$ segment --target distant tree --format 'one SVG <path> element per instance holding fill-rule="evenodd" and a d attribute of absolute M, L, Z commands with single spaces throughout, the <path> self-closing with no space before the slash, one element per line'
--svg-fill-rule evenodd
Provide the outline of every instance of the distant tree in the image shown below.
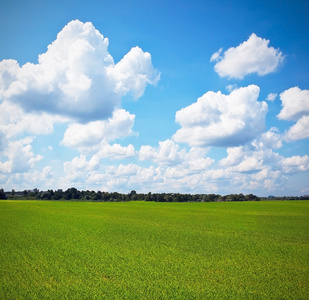
<path fill-rule="evenodd" d="M 225 200 L 226 201 L 238 201 L 238 198 L 236 194 L 230 194 L 229 196 L 228 194 Z"/>
<path fill-rule="evenodd" d="M 137 192 L 134 190 L 133 190 L 128 194 L 130 195 L 128 195 L 130 200 L 136 200 L 137 199 L 136 194 L 137 196 Z"/>
<path fill-rule="evenodd" d="M 63 196 L 63 192 L 59 190 L 57 191 L 55 191 L 53 196 L 52 197 L 53 200 L 60 200 Z"/>
<path fill-rule="evenodd" d="M 72 188 L 67 189 L 64 193 L 64 198 L 67 200 L 76 199 L 80 199 L 80 195 L 81 195 L 80 191 L 79 191 L 75 188 L 74 187 Z"/>
<path fill-rule="evenodd" d="M 238 201 L 245 201 L 245 197 L 242 193 L 238 195 Z"/>
<path fill-rule="evenodd" d="M 205 202 L 214 202 L 216 199 L 216 195 L 214 194 L 206 194 L 202 196 L 202 201 Z"/>
<path fill-rule="evenodd" d="M 45 200 L 43 199 L 47 200 L 51 200 L 52 197 L 50 193 L 49 192 L 49 191 L 45 192 L 44 192 L 41 197 L 41 199 L 42 199 Z"/>
<path fill-rule="evenodd" d="M 145 200 L 146 201 L 151 201 L 152 197 L 151 192 L 150 192 L 146 195 Z"/>
<path fill-rule="evenodd" d="M 3 189 L 0 189 L 0 199 L 7 199 L 6 193 L 5 193 Z"/>
<path fill-rule="evenodd" d="M 92 199 L 95 201 L 102 201 L 102 194 L 101 193 L 98 193 L 94 194 L 94 195 Z"/>
<path fill-rule="evenodd" d="M 156 201 L 159 202 L 164 202 L 164 195 L 162 194 L 157 194 L 156 200 L 157 199 Z"/>
<path fill-rule="evenodd" d="M 157 194 L 152 194 L 152 196 L 151 200 L 155 202 L 157 202 Z"/>
<path fill-rule="evenodd" d="M 258 201 L 259 199 L 256 195 L 250 194 L 249 194 L 245 196 L 245 200 L 250 201 Z"/>

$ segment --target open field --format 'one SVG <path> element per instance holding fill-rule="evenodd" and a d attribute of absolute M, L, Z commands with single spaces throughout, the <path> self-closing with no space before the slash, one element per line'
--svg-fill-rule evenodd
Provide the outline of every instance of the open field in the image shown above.
<path fill-rule="evenodd" d="M 165 203 L 143 202 L 103 203 L 48 201 L 0 201 L 0 299 L 224 299 L 309 299 L 309 201 L 278 201 L 211 203 Z"/>

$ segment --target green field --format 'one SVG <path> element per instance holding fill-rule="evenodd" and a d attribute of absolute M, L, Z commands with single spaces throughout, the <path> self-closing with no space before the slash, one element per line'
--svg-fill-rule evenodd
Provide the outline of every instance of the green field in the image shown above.
<path fill-rule="evenodd" d="M 309 201 L 277 201 L 214 203 L 166 203 L 142 202 L 103 203 L 48 201 L 0 201 L 0 299 L 266 299 L 309 299 Z"/>

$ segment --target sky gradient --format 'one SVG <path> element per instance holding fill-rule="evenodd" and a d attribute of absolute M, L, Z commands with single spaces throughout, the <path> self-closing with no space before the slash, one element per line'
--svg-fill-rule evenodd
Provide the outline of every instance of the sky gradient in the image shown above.
<path fill-rule="evenodd" d="M 309 4 L 305 1 L 37 1 L 13 1 L 0 2 L 0 188 L 20 190 L 36 188 L 43 190 L 75 187 L 82 190 L 96 190 L 127 193 L 133 190 L 140 192 L 210 193 L 227 194 L 236 193 L 283 196 L 309 194 L 309 60 L 308 27 Z"/>

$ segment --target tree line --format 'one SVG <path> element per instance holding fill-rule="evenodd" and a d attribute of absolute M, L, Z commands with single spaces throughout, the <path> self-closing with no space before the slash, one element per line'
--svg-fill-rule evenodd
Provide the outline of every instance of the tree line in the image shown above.
<path fill-rule="evenodd" d="M 37 189 L 30 191 L 25 190 L 22 192 L 16 192 L 13 190 L 10 192 L 6 192 L 2 189 L 0 189 L 0 199 L 27 199 L 48 200 L 85 201 L 108 202 L 140 201 L 169 202 L 220 202 L 243 201 L 255 201 L 271 199 L 272 200 L 309 200 L 309 196 L 295 197 L 275 197 L 271 196 L 268 198 L 262 198 L 252 194 L 231 194 L 222 196 L 218 194 L 192 194 L 170 193 L 138 193 L 134 190 L 126 194 L 115 192 L 106 192 L 85 190 L 80 191 L 73 187 L 66 190 L 67 191 L 55 190 L 40 191 Z"/>

